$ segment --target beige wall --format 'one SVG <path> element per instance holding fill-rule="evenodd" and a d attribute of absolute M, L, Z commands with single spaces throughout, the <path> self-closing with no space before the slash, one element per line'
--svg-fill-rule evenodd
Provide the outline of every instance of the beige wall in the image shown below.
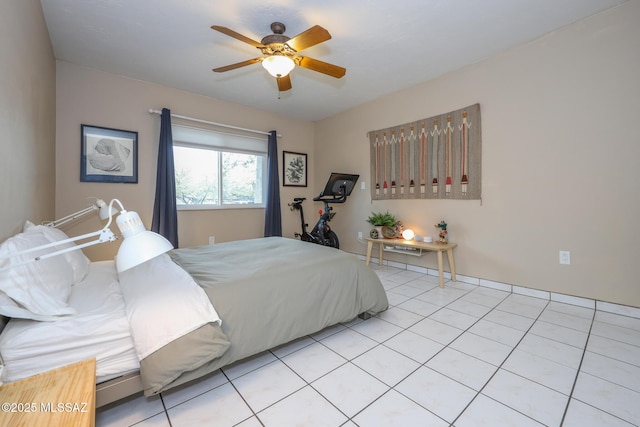
<path fill-rule="evenodd" d="M 26 217 L 37 222 L 86 207 L 85 197 L 120 198 L 130 210 L 138 210 L 147 226 L 151 222 L 159 119 L 147 113 L 148 108 L 170 107 L 174 112 L 241 126 L 267 130 L 274 128 L 284 135 L 278 148 L 309 153 L 311 162 L 308 189 L 282 188 L 284 235 L 291 235 L 298 227 L 297 218 L 285 205 L 294 196 L 314 197 L 330 171 L 359 172 L 368 189 L 356 189 L 347 204 L 338 206 L 334 225 L 344 249 L 363 254 L 364 246 L 356 240 L 356 231 L 369 232 L 365 217 L 373 210 L 389 209 L 422 234 L 435 233 L 434 224 L 444 218 L 450 225 L 450 238 L 461 245 L 455 253 L 459 274 L 640 307 L 639 267 L 636 259 L 640 250 L 640 194 L 634 181 L 640 157 L 640 140 L 634 126 L 640 103 L 640 52 L 633 44 L 640 39 L 640 1 L 633 0 L 536 41 L 403 92 L 399 92 L 315 124 L 288 119 L 246 107 L 54 61 L 38 1 L 0 2 L 0 88 L 0 124 L 5 131 L 0 153 L 4 201 L 0 215 L 0 239 L 18 230 Z M 481 103 L 483 134 L 483 202 L 419 201 L 371 202 L 368 187 L 370 183 L 366 132 L 460 108 L 476 102 Z M 81 123 L 139 131 L 140 183 L 135 185 L 79 183 L 80 127 Z M 180 212 L 180 237 L 183 245 L 203 244 L 211 233 L 220 241 L 257 236 L 262 234 L 262 210 Z M 393 259 L 435 268 L 433 255 L 415 259 L 397 254 Z M 93 259 L 112 258 L 116 247 L 86 250 Z M 98 219 L 92 218 L 68 230 L 72 234 L 95 229 Z M 571 250 L 572 265 L 558 265 L 558 250 Z M 55 131 L 55 174 L 53 161 Z"/>
<path fill-rule="evenodd" d="M 0 210 L 0 241 L 21 230 L 26 218 L 37 223 L 52 217 L 54 213 L 55 183 L 55 62 L 39 0 L 0 1 L 0 94 L 0 127 L 2 134 L 0 141 L 0 184 L 2 199 Z"/>
<path fill-rule="evenodd" d="M 123 77 L 57 61 L 56 190 L 56 216 L 59 217 L 89 205 L 88 197 L 99 197 L 107 201 L 117 197 L 129 211 L 137 211 L 148 228 L 151 224 L 155 192 L 157 152 L 160 122 L 159 116 L 148 114 L 149 109 L 169 108 L 173 113 L 251 129 L 268 131 L 274 129 L 283 135 L 278 141 L 279 159 L 283 150 L 306 152 L 313 159 L 313 123 L 291 119 L 259 110 L 150 83 Z M 80 143 L 80 124 L 138 131 L 139 184 L 88 183 L 79 181 Z M 231 210 L 179 211 L 179 242 L 182 247 L 207 244 L 209 235 L 215 235 L 217 242 L 257 237 L 262 237 L 264 228 L 264 209 L 235 209 Z M 314 169 L 310 167 L 310 186 L 303 190 L 289 187 L 281 188 L 283 227 L 283 235 L 292 237 L 298 224 L 293 213 L 288 210 L 287 201 L 298 195 L 308 197 L 312 196 Z M 86 248 L 85 253 L 93 260 L 113 258 L 117 249 L 117 243 Z M 96 215 L 64 230 L 73 235 L 95 230 L 101 225 Z"/>
<path fill-rule="evenodd" d="M 433 225 L 443 219 L 449 223 L 451 240 L 460 245 L 456 252 L 456 266 L 459 274 L 533 288 L 625 304 L 640 306 L 640 261 L 640 195 L 638 173 L 640 162 L 640 134 L 637 128 L 640 100 L 640 49 L 636 48 L 640 35 L 640 1 L 634 0 L 527 44 L 406 91 L 395 93 L 316 124 L 315 133 L 316 149 L 316 183 L 330 170 L 360 173 L 368 190 L 355 190 L 352 198 L 340 209 L 333 223 L 344 249 L 364 254 L 365 246 L 357 241 L 357 231 L 369 232 L 365 219 L 370 212 L 389 209 L 409 226 L 424 234 L 438 235 Z M 483 137 L 483 201 L 371 201 L 369 155 L 366 132 L 455 110 L 477 102 L 481 105 Z M 391 258 L 397 261 L 436 268 L 435 255 L 418 258 L 400 255 Z M 571 266 L 559 265 L 559 250 L 571 250 Z"/>

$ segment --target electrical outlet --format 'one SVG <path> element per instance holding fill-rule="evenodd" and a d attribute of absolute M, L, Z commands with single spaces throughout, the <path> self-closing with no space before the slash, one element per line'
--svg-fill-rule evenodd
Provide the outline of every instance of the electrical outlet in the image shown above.
<path fill-rule="evenodd" d="M 364 181 L 361 181 L 361 190 L 365 190 L 366 189 L 366 185 Z"/>
<path fill-rule="evenodd" d="M 215 236 L 211 235 L 210 237 L 209 235 L 209 245 L 211 245 L 215 244 Z"/>
<path fill-rule="evenodd" d="M 572 262 L 571 261 L 570 251 L 562 251 L 562 249 L 559 253 L 559 263 L 563 265 L 568 265 Z"/>
<path fill-rule="evenodd" d="M 362 240 L 363 238 L 363 232 L 359 231 L 358 234 L 358 240 Z"/>

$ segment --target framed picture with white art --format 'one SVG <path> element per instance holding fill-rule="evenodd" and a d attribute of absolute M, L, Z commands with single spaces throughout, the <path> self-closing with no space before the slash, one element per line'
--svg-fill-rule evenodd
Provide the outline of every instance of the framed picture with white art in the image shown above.
<path fill-rule="evenodd" d="M 307 155 L 302 153 L 283 151 L 283 185 L 288 186 L 307 187 Z"/>
<path fill-rule="evenodd" d="M 80 182 L 134 183 L 138 183 L 138 161 L 137 157 L 138 147 L 138 132 L 115 129 L 81 124 L 81 165 Z"/>

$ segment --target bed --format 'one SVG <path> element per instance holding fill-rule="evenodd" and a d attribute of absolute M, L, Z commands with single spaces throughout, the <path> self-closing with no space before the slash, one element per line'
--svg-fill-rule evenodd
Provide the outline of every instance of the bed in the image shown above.
<path fill-rule="evenodd" d="M 146 396 L 150 396 L 210 373 L 229 364 L 338 323 L 349 321 L 359 315 L 374 315 L 388 308 L 386 294 L 376 274 L 354 255 L 338 250 L 285 238 L 272 237 L 231 242 L 195 248 L 178 249 L 118 275 L 112 261 L 93 262 L 88 265 L 86 274 L 72 286 L 64 306 L 51 318 L 34 319 L 16 314 L 27 305 L 17 302 L 14 307 L 2 302 L 14 294 L 6 285 L 7 278 L 0 275 L 0 313 L 11 318 L 0 336 L 0 355 L 3 361 L 2 381 L 11 381 L 89 357 L 97 357 L 97 401 L 100 406 L 142 390 Z M 37 225 L 24 232 L 50 232 Z M 0 247 L 0 257 L 7 249 L 7 239 Z M 39 311 L 34 317 L 45 315 Z"/>

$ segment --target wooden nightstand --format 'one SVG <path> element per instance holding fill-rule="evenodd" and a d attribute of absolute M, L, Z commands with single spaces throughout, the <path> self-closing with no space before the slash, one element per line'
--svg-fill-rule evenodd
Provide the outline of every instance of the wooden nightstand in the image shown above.
<path fill-rule="evenodd" d="M 401 239 L 380 239 L 364 238 L 368 243 L 366 259 L 366 265 L 369 265 L 374 242 L 379 245 L 379 264 L 383 265 L 383 251 L 399 253 L 417 256 L 421 256 L 424 250 L 426 252 L 432 251 L 437 253 L 437 257 L 439 273 L 439 286 L 444 288 L 443 252 L 446 252 L 451 272 L 451 277 L 452 281 L 456 281 L 456 275 L 453 254 L 453 249 L 458 245 L 455 243 L 450 243 L 443 244 L 435 242 L 420 242 Z M 384 247 L 389 245 L 389 249 Z M 408 250 L 402 250 L 403 247 Z"/>
<path fill-rule="evenodd" d="M 0 426 L 49 427 L 58 426 L 91 427 L 95 426 L 95 416 L 96 364 L 95 358 L 76 363 L 14 382 L 5 384 L 0 387 Z"/>

